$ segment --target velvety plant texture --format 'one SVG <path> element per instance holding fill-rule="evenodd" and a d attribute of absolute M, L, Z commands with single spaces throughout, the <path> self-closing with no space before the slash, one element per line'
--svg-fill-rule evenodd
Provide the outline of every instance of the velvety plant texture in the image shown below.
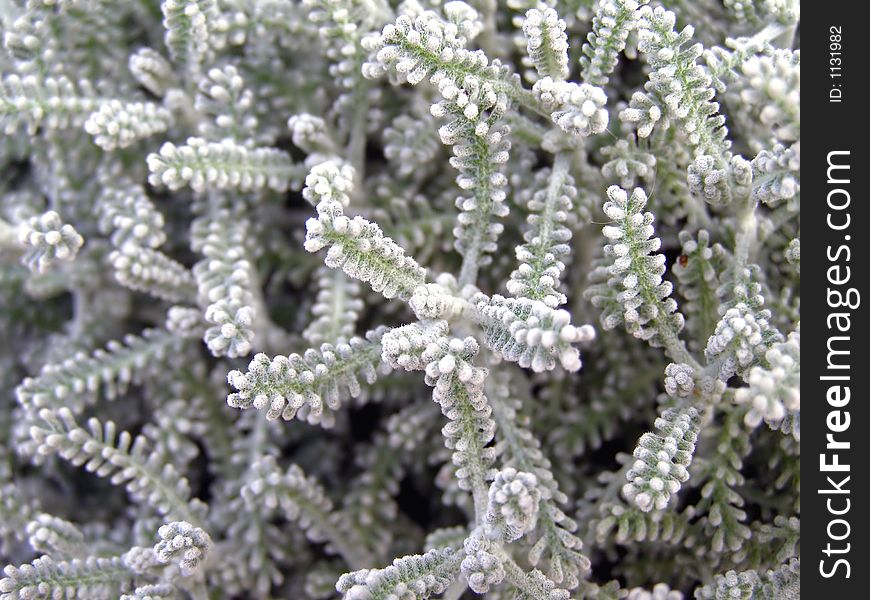
<path fill-rule="evenodd" d="M 798 0 L 0 0 L 0 568 L 0 600 L 412 600 L 432 598 L 510 600 L 787 600 L 800 598 L 800 14 Z"/>

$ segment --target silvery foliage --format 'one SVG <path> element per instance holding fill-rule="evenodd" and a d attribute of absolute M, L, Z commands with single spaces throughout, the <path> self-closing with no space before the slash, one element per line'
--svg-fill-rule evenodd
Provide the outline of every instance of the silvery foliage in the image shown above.
<path fill-rule="evenodd" d="M 541 494 L 536 477 L 532 473 L 519 472 L 512 468 L 506 468 L 498 474 L 489 491 L 489 502 L 486 515 L 485 528 L 488 537 L 496 539 L 503 539 L 509 542 L 518 539 L 527 532 L 535 529 Z"/>
<path fill-rule="evenodd" d="M 800 327 L 800 50 L 793 47 L 799 25 L 797 1 L 510 0 L 506 2 L 343 0 L 166 0 L 150 3 L 99 0 L 3 1 L 0 71 L 0 332 L 0 563 L 0 600 L 39 598 L 117 599 L 344 598 L 348 600 L 458 598 L 678 600 L 799 597 Z"/>
<path fill-rule="evenodd" d="M 683 412 L 673 409 L 666 409 L 654 425 L 662 434 L 646 433 L 640 440 L 634 454 L 637 460 L 627 472 L 626 476 L 629 481 L 623 488 L 623 494 L 645 512 L 666 507 L 672 494 L 675 494 L 689 477 L 688 468 L 691 462 L 697 440 L 700 417 L 697 410 L 693 407 Z"/>
<path fill-rule="evenodd" d="M 206 558 L 211 545 L 211 539 L 205 531 L 184 521 L 174 521 L 161 526 L 158 530 L 159 541 L 154 548 L 154 552 L 161 563 L 178 562 L 183 572 L 189 574 L 194 572 Z"/>
<path fill-rule="evenodd" d="M 76 231 L 72 225 L 62 223 L 59 214 L 54 211 L 49 211 L 41 215 L 31 218 L 19 226 L 18 238 L 20 244 L 27 248 L 22 260 L 34 271 L 46 271 L 55 261 L 68 261 L 73 260 L 84 242 L 82 236 Z"/>
<path fill-rule="evenodd" d="M 779 568 L 760 576 L 754 569 L 737 573 L 733 569 L 722 575 L 717 575 L 715 581 L 696 590 L 695 597 L 699 600 L 729 600 L 733 599 L 748 600 L 755 598 L 775 600 L 795 600 L 800 598 L 800 559 L 794 558 Z"/>
<path fill-rule="evenodd" d="M 797 329 L 789 335 L 785 342 L 775 344 L 765 353 L 765 361 L 769 367 L 753 366 L 747 377 L 748 387 L 741 388 L 735 392 L 735 401 L 739 403 L 747 403 L 752 406 L 746 414 L 745 421 L 751 426 L 757 426 L 762 419 L 773 427 L 783 422 L 786 417 L 799 415 L 800 403 L 800 331 L 799 324 Z M 799 439 L 799 426 L 793 433 Z"/>

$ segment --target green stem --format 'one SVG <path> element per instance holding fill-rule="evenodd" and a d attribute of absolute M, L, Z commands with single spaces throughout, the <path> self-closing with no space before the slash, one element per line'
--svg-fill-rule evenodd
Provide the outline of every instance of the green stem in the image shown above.
<path fill-rule="evenodd" d="M 488 504 L 488 486 L 485 480 L 485 466 L 481 457 L 483 449 L 479 442 L 479 432 L 476 425 L 475 410 L 468 399 L 468 393 L 464 384 L 454 377 L 453 383 L 457 400 L 456 405 L 460 414 L 458 418 L 462 427 L 462 433 L 461 437 L 474 462 L 470 469 L 470 480 L 472 487 L 472 493 L 475 515 L 475 525 L 481 525 L 485 516 Z"/>
<path fill-rule="evenodd" d="M 465 119 L 465 138 L 473 148 L 473 154 L 476 158 L 476 166 L 472 175 L 475 181 L 473 189 L 476 205 L 474 212 L 476 218 L 471 229 L 471 237 L 463 254 L 463 259 L 458 280 L 459 289 L 467 285 L 472 285 L 476 284 L 482 252 L 481 246 L 482 240 L 487 234 L 493 203 L 491 197 L 492 192 L 491 179 L 494 171 L 491 156 L 491 149 L 488 143 L 474 132 L 474 123 Z"/>
<path fill-rule="evenodd" d="M 498 8 L 496 0 L 482 0 L 476 4 L 483 13 L 483 29 L 478 38 L 480 45 L 488 55 L 494 57 L 498 55 L 497 49 L 502 47 L 498 39 L 497 25 L 496 16 Z"/>
<path fill-rule="evenodd" d="M 192 600 L 209 600 L 209 594 L 203 578 L 200 574 L 188 589 Z"/>
<path fill-rule="evenodd" d="M 749 263 L 751 252 L 757 236 L 758 221 L 755 214 L 755 210 L 756 204 L 750 199 L 744 199 L 739 205 L 736 214 L 737 230 L 735 238 L 734 268 L 734 272 L 738 277 Z"/>
<path fill-rule="evenodd" d="M 353 91 L 353 100 L 354 106 L 348 144 L 348 154 L 349 160 L 354 169 L 358 181 L 365 181 L 365 151 L 366 147 L 368 110 L 367 93 L 369 86 L 365 81 L 358 84 Z"/>
<path fill-rule="evenodd" d="M 467 582 L 463 579 L 458 579 L 446 590 L 442 596 L 441 600 L 460 600 L 465 592 L 468 588 Z"/>

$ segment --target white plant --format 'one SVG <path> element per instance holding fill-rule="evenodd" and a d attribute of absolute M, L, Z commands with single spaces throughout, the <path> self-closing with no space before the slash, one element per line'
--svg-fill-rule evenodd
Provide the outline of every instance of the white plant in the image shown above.
<path fill-rule="evenodd" d="M 0 550 L 0 599 L 213 600 L 287 598 L 366 600 L 460 599 L 471 593 L 512 600 L 680 600 L 693 589 L 697 598 L 794 598 L 799 592 L 800 506 L 800 11 L 794 0 L 570 0 L 401 0 L 159 0 L 30 0 L 0 3 L 4 51 L 0 64 L 0 327 Z"/>

